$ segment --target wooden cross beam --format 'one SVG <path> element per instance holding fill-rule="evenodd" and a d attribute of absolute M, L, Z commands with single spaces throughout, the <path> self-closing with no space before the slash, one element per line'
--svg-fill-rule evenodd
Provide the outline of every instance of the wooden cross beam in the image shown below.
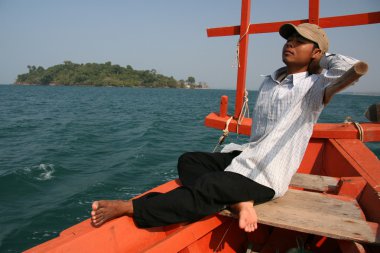
<path fill-rule="evenodd" d="M 239 134 L 243 134 L 250 135 L 252 119 L 244 118 L 238 127 L 237 120 L 241 114 L 244 98 L 246 83 L 246 73 L 248 54 L 248 50 L 249 34 L 268 33 L 277 32 L 281 26 L 286 23 L 292 23 L 296 25 L 307 22 L 316 24 L 324 28 L 328 28 L 348 26 L 353 26 L 380 23 L 380 12 L 375 12 L 349 15 L 319 18 L 319 0 L 309 0 L 309 15 L 308 19 L 292 20 L 276 22 L 255 24 L 250 24 L 251 0 L 242 0 L 241 17 L 241 24 L 238 26 L 234 26 L 214 28 L 207 29 L 207 33 L 208 37 L 214 37 L 240 35 L 238 46 L 239 46 L 237 82 L 234 117 L 229 126 L 229 131 L 236 132 L 239 128 Z M 205 120 L 205 125 L 209 127 L 220 129 L 224 129 L 229 116 L 218 113 L 210 113 Z M 225 97 L 221 104 L 221 111 L 226 112 L 228 99 Z"/>
<path fill-rule="evenodd" d="M 353 26 L 373 24 L 380 23 L 380 12 L 372 12 L 368 13 L 356 14 L 331 17 L 320 18 L 317 24 L 323 28 L 331 28 L 338 27 Z M 310 22 L 309 19 L 303 19 L 299 20 L 292 20 L 277 22 L 254 24 L 250 24 L 249 33 L 250 34 L 268 33 L 277 32 L 281 26 L 286 23 L 292 23 L 296 25 L 303 23 Z M 207 36 L 210 37 L 228 36 L 233 35 L 239 35 L 240 31 L 240 26 L 228 26 L 230 27 L 211 28 L 207 29 Z"/>

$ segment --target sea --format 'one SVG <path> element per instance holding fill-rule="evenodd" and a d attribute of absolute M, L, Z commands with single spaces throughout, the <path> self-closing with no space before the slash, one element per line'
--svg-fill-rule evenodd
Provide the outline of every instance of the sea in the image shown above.
<path fill-rule="evenodd" d="M 92 201 L 99 199 L 128 199 L 154 187 L 177 177 L 176 166 L 178 157 L 185 151 L 212 151 L 222 131 L 204 127 L 204 118 L 211 112 L 219 110 L 220 96 L 229 95 L 229 113 L 233 113 L 235 90 L 201 89 L 168 89 L 62 86 L 30 86 L 0 85 L 0 252 L 20 252 L 58 236 L 61 231 L 90 217 L 90 208 Z M 355 121 L 365 122 L 364 112 L 371 104 L 380 102 L 380 96 L 337 94 L 321 115 L 319 122 L 343 122 L 348 115 Z M 245 143 L 249 137 L 230 134 L 226 142 Z M 380 154 L 380 142 L 366 144 L 379 158 Z M 256 91 L 249 91 L 249 106 L 251 111 L 257 95 Z"/>

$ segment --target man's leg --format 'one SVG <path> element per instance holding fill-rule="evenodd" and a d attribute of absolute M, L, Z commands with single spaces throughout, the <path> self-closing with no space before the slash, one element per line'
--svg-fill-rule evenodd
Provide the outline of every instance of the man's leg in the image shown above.
<path fill-rule="evenodd" d="M 224 171 L 227 166 L 231 163 L 232 159 L 241 153 L 240 151 L 236 151 L 229 153 L 212 153 L 192 152 L 186 153 L 181 156 L 178 161 L 178 171 L 179 177 L 183 185 L 188 186 L 192 186 L 198 178 L 204 174 L 215 171 Z M 257 229 L 257 222 L 258 220 L 256 212 L 253 206 L 253 201 L 246 201 L 237 203 L 230 206 L 233 211 L 239 216 L 239 227 L 247 232 L 251 232 Z"/>
<path fill-rule="evenodd" d="M 178 169 L 179 177 L 183 185 L 188 186 L 192 186 L 198 178 L 205 174 L 210 172 L 223 171 L 231 162 L 233 158 L 240 154 L 240 151 L 235 151 L 231 153 L 217 153 L 195 152 L 189 152 L 182 155 L 178 161 Z M 132 201 L 114 200 L 102 200 L 93 202 L 91 215 L 93 224 L 97 226 L 101 225 L 109 220 L 125 215 L 132 216 L 134 212 L 133 208 Z M 176 203 L 176 199 L 181 197 L 187 195 L 183 189 L 175 189 L 177 190 L 170 194 L 164 199 L 169 199 L 169 203 L 165 204 L 168 208 L 172 203 Z M 198 216 L 192 219 L 192 215 L 185 215 L 185 218 L 181 217 L 175 218 L 169 216 L 169 219 L 174 220 L 196 220 Z M 144 196 L 140 197 L 138 203 L 154 197 L 160 193 L 151 193 Z M 149 208 L 146 208 L 147 212 L 149 212 Z M 167 212 L 163 212 L 164 217 Z M 154 222 L 152 225 L 146 225 L 149 226 L 154 226 Z M 153 201 L 151 205 L 155 205 Z M 188 199 L 186 196 L 184 200 Z"/>
<path fill-rule="evenodd" d="M 91 213 L 93 224 L 99 226 L 112 219 L 125 215 L 132 216 L 139 227 L 151 227 L 162 226 L 176 223 L 194 221 L 198 220 L 208 215 L 215 213 L 228 206 L 232 206 L 238 213 L 239 217 L 239 225 L 248 232 L 256 229 L 248 227 L 255 224 L 255 215 L 252 202 L 257 203 L 268 201 L 274 197 L 274 191 L 236 173 L 230 172 L 213 172 L 201 176 L 193 187 L 181 186 L 167 193 L 149 193 L 137 199 L 127 201 L 117 200 L 111 200 L 95 201 L 92 206 L 93 210 Z M 249 206 L 246 202 L 251 203 Z"/>
<path fill-rule="evenodd" d="M 240 152 L 237 151 L 229 154 L 213 153 L 204 153 L 198 152 L 185 154 L 179 160 L 178 168 L 181 180 L 184 186 L 175 189 L 165 194 L 157 193 L 150 193 L 132 201 L 100 201 L 94 202 L 92 214 L 93 224 L 100 225 L 109 220 L 124 215 L 134 216 L 136 222 L 139 227 L 152 227 L 165 225 L 187 221 L 194 221 L 225 208 L 227 206 L 231 206 L 238 213 L 240 227 L 244 229 L 248 232 L 254 230 L 257 219 L 252 202 L 257 203 L 268 201 L 274 197 L 274 191 L 238 174 L 230 172 L 222 172 Z"/>
<path fill-rule="evenodd" d="M 245 229 L 245 226 L 254 224 L 252 221 L 253 202 L 258 203 L 267 201 L 273 198 L 274 194 L 273 190 L 267 187 L 261 185 L 239 174 L 231 172 L 211 172 L 200 177 L 196 182 L 193 187 L 182 186 L 164 194 L 157 194 L 153 196 L 142 197 L 138 199 L 133 200 L 134 215 L 134 220 L 139 227 L 153 227 L 198 220 L 208 215 L 215 213 L 219 211 L 227 206 L 234 205 L 235 209 L 239 215 L 239 223 L 245 223 L 240 226 Z M 247 208 L 246 203 L 238 203 L 251 201 L 251 208 Z"/>
<path fill-rule="evenodd" d="M 198 178 L 206 174 L 211 172 L 224 171 L 230 164 L 233 159 L 241 153 L 241 151 L 234 151 L 230 153 L 218 153 L 196 152 L 191 152 L 185 153 L 179 157 L 177 166 L 179 178 L 184 186 L 193 186 Z"/>

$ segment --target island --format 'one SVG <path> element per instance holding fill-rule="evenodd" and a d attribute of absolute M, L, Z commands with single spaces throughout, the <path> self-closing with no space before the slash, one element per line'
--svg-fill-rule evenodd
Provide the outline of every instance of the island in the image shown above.
<path fill-rule="evenodd" d="M 204 82 L 196 82 L 194 77 L 190 76 L 185 80 L 182 79 L 177 81 L 173 76 L 169 77 L 158 73 L 155 69 L 149 70 L 135 70 L 129 64 L 125 67 L 109 62 L 101 63 L 91 63 L 79 64 L 69 61 L 66 61 L 62 64 L 55 65 L 46 69 L 41 66 L 28 65 L 29 72 L 18 75 L 14 84 L 19 85 L 60 85 L 73 86 L 77 85 L 100 86 L 132 87 L 167 88 L 208 88 L 208 85 Z"/>

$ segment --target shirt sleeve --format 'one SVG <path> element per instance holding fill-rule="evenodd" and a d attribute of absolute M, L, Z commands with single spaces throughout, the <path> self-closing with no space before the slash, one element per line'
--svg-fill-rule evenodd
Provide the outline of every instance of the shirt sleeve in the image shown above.
<path fill-rule="evenodd" d="M 320 112 L 323 108 L 323 104 L 324 94 L 325 88 L 341 76 L 353 66 L 358 60 L 351 57 L 343 56 L 344 55 L 326 53 L 320 60 L 320 66 L 324 69 L 322 73 L 318 76 L 316 81 L 311 89 L 311 91 L 307 94 L 309 103 L 309 107 L 312 112 Z"/>
<path fill-rule="evenodd" d="M 320 61 L 320 65 L 324 70 L 324 72 L 322 72 L 323 82 L 325 87 L 327 86 L 333 81 L 341 76 L 347 71 L 356 63 L 358 62 L 358 60 L 351 57 L 335 54 L 326 53 L 322 58 Z"/>

